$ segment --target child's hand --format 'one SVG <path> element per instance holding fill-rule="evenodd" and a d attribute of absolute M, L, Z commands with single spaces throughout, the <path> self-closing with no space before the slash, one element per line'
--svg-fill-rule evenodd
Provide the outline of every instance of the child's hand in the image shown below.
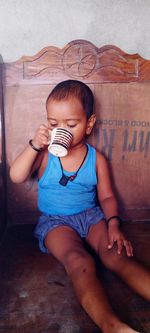
<path fill-rule="evenodd" d="M 128 257 L 133 256 L 133 249 L 130 241 L 127 240 L 124 235 L 121 231 L 119 227 L 115 225 L 111 225 L 109 226 L 108 227 L 108 249 L 111 249 L 113 247 L 114 243 L 117 243 L 117 253 L 120 255 L 123 249 L 124 247 L 125 249 Z"/>
<path fill-rule="evenodd" d="M 33 145 L 38 148 L 43 148 L 44 146 L 49 144 L 49 137 L 50 133 L 49 129 L 46 125 L 42 124 L 38 129 L 35 134 L 34 138 L 32 140 Z"/>

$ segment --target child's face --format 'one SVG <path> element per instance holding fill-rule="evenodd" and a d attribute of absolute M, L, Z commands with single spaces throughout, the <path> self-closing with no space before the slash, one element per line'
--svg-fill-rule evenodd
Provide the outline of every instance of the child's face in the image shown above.
<path fill-rule="evenodd" d="M 85 138 L 86 135 L 90 134 L 95 122 L 95 117 L 94 115 L 88 120 L 86 116 L 85 112 L 80 102 L 77 98 L 73 97 L 74 98 L 70 98 L 67 100 L 57 101 L 53 100 L 49 100 L 47 107 L 47 113 L 48 125 L 51 130 L 56 127 L 62 127 L 70 129 L 73 135 L 73 139 L 72 144 L 71 146 L 75 146 L 79 144 L 84 142 Z"/>

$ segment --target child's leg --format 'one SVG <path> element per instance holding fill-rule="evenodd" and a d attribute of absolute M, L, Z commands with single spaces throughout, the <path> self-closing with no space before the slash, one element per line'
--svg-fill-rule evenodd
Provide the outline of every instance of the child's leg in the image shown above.
<path fill-rule="evenodd" d="M 73 283 L 76 293 L 80 302 L 86 311 L 96 324 L 102 329 L 104 333 L 135 333 L 135 331 L 130 328 L 119 320 L 114 313 L 109 304 L 103 289 L 99 280 L 97 279 L 94 261 L 84 248 L 82 241 L 77 234 L 77 233 L 70 228 L 65 226 L 59 227 L 48 233 L 48 234 L 45 240 L 45 245 L 49 250 L 64 266 Z"/>
<path fill-rule="evenodd" d="M 101 221 L 101 222 L 91 227 L 90 231 L 86 240 L 91 246 L 99 255 L 101 259 L 105 266 L 116 273 L 136 292 L 146 299 L 150 301 L 150 273 L 145 267 L 134 261 L 133 257 L 127 257 L 125 251 L 120 255 L 117 254 L 117 250 L 115 245 L 111 250 L 107 248 L 108 244 L 107 231 L 107 227 L 105 221 Z"/>

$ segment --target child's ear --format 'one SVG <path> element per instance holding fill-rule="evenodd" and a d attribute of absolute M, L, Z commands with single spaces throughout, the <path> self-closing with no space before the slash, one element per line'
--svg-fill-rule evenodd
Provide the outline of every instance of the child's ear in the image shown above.
<path fill-rule="evenodd" d="M 86 133 L 88 136 L 90 134 L 93 128 L 96 121 L 96 117 L 94 113 L 88 120 L 87 124 Z"/>

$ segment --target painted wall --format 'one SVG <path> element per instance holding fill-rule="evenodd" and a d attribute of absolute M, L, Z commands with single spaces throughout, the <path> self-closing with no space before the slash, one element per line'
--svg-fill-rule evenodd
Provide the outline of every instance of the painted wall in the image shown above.
<path fill-rule="evenodd" d="M 34 55 L 44 47 L 51 45 L 60 47 L 61 48 L 72 40 L 79 39 L 85 39 L 90 41 L 99 47 L 105 44 L 113 44 L 130 53 L 138 53 L 145 58 L 150 59 L 150 39 L 149 35 L 150 27 L 150 0 L 0 0 L 0 52 L 5 62 L 15 61 L 23 55 Z"/>

